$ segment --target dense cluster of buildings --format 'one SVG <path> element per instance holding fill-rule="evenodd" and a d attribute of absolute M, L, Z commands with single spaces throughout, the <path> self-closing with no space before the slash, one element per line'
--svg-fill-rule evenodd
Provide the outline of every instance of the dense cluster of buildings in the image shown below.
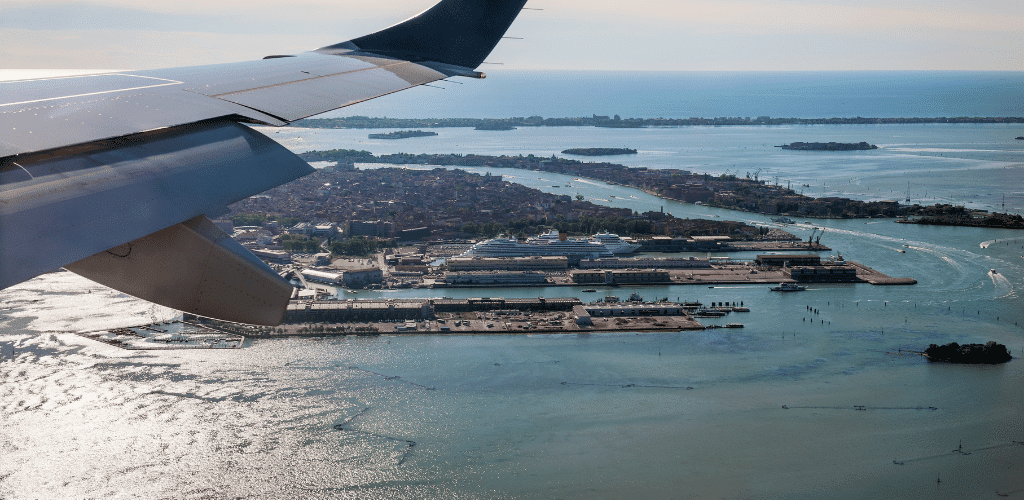
<path fill-rule="evenodd" d="M 632 217 L 630 209 L 605 207 L 577 201 L 566 195 L 553 195 L 503 180 L 501 176 L 471 174 L 461 170 L 415 170 L 399 168 L 363 169 L 325 169 L 268 191 L 260 196 L 243 200 L 230 207 L 236 213 L 273 214 L 305 220 L 325 221 L 343 229 L 345 236 L 361 236 L 415 240 L 429 236 L 435 238 L 461 234 L 462 226 L 502 223 L 524 218 L 540 219 L 560 217 L 573 220 L 583 216 L 608 217 Z"/>

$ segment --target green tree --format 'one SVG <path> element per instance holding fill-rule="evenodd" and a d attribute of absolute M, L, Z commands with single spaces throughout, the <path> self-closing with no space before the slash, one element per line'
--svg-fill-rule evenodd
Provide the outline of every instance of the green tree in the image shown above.
<path fill-rule="evenodd" d="M 382 246 L 378 240 L 371 240 L 363 236 L 359 236 L 342 241 L 336 241 L 330 245 L 331 252 L 336 255 L 355 256 L 366 256 L 375 252 Z"/>

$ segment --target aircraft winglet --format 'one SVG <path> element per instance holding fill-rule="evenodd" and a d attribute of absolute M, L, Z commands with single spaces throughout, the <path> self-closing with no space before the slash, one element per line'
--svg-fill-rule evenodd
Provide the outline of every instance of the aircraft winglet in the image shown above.
<path fill-rule="evenodd" d="M 413 61 L 433 61 L 472 69 L 480 65 L 504 35 L 528 0 L 443 0 L 438 4 L 416 16 L 386 29 L 342 43 L 321 48 L 316 52 L 329 52 L 339 49 L 356 50 Z"/>

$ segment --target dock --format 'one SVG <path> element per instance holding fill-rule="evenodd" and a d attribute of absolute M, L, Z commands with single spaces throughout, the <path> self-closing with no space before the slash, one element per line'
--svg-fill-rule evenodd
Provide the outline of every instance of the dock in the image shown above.
<path fill-rule="evenodd" d="M 243 335 L 224 331 L 208 326 L 188 321 L 174 320 L 143 325 L 90 332 L 79 332 L 79 336 L 128 350 L 167 350 L 190 349 L 236 349 L 241 347 L 245 339 Z"/>
<path fill-rule="evenodd" d="M 395 300 L 292 301 L 285 318 L 285 323 L 276 328 L 250 327 L 202 319 L 203 325 L 231 332 L 245 332 L 246 337 L 259 338 L 345 336 L 372 336 L 384 334 L 552 334 L 600 332 L 673 332 L 706 329 L 694 317 L 694 306 L 669 302 L 652 302 L 632 301 L 608 303 L 596 302 L 585 304 L 575 297 L 552 298 L 403 299 Z"/>

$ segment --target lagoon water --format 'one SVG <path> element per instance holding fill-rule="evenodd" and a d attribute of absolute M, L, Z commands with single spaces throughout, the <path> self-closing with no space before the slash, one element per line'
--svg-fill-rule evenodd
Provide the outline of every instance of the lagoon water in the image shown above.
<path fill-rule="evenodd" d="M 990 498 L 998 493 L 1024 499 L 1024 301 L 1024 234 L 1016 231 L 893 224 L 890 220 L 800 220 L 786 229 L 805 238 L 813 227 L 826 229 L 821 241 L 852 261 L 920 281 L 915 286 L 817 285 L 796 294 L 770 293 L 765 285 L 619 288 L 613 294 L 688 300 L 742 302 L 753 311 L 706 323 L 742 322 L 745 329 L 678 333 L 508 336 L 403 336 L 249 341 L 241 351 L 128 352 L 66 333 L 137 324 L 174 314 L 67 273 L 51 273 L 0 293 L 0 498 L 867 498 Z M 805 127 L 708 127 L 626 130 L 559 128 L 490 132 L 440 128 L 438 137 L 388 141 L 367 141 L 367 131 L 268 130 L 291 149 L 349 148 L 373 151 L 550 155 L 568 147 L 627 146 L 641 150 L 637 156 L 608 158 L 615 163 L 713 173 L 761 171 L 761 177 L 802 186 L 807 194 L 902 200 L 908 196 L 918 202 L 965 202 L 979 208 L 1020 213 L 1024 208 L 1024 140 L 1024 127 L 1003 125 Z M 769 217 L 670 202 L 627 188 L 547 173 L 489 169 L 526 185 L 641 211 L 663 209 L 679 217 L 716 217 L 770 225 Z M 937 343 L 1004 342 L 1017 359 L 1000 366 L 936 365 L 902 352 Z M 827 155 L 782 151 L 771 146 L 801 140 L 869 141 L 880 150 Z M 604 296 L 571 288 L 443 290 L 447 296 Z M 435 290 L 361 292 L 353 298 L 432 296 Z M 987 103 L 997 108 L 983 115 L 1024 115 L 1010 104 Z M 694 115 L 801 115 L 725 110 Z M 1001 91 L 999 85 L 972 80 L 983 96 Z M 373 112 L 351 108 L 352 114 L 399 116 L 399 109 Z M 610 77 L 595 84 L 597 95 L 618 84 Z M 449 112 L 449 116 L 470 116 L 470 106 Z M 552 106 L 543 116 L 572 115 Z M 948 107 L 935 115 L 963 115 Z"/>

